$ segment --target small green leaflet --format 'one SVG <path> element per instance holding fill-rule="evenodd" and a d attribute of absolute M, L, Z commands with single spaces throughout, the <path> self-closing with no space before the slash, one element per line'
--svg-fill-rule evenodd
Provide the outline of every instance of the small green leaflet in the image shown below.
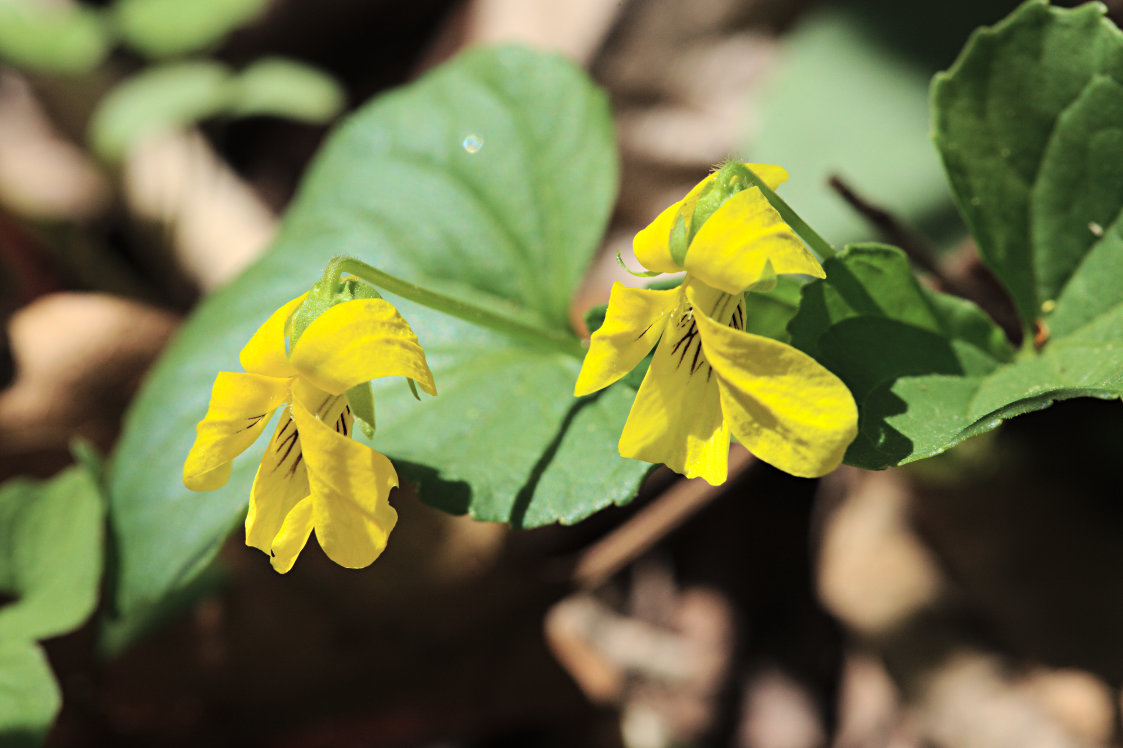
<path fill-rule="evenodd" d="M 92 613 L 97 603 L 103 559 L 104 506 L 96 481 L 85 466 L 75 466 L 44 482 L 16 478 L 0 486 L 0 591 L 15 600 L 0 607 L 0 745 L 33 747 L 42 743 L 60 707 L 60 694 L 49 664 L 37 641 L 64 634 L 80 626 Z"/>

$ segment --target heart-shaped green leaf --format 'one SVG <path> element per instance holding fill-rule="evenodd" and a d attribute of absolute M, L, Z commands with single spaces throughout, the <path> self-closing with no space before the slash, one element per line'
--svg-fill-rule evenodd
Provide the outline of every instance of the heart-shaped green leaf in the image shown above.
<path fill-rule="evenodd" d="M 982 256 L 1009 291 L 1027 328 L 1054 310 L 1060 315 L 1061 299 L 1087 255 L 1118 216 L 1123 188 L 1123 140 L 1120 136 L 1118 83 L 1123 83 L 1123 36 L 1104 16 L 1105 6 L 1094 2 L 1070 10 L 1051 7 L 1041 0 L 1029 0 L 1000 24 L 977 31 L 954 66 L 935 80 L 932 90 L 935 140 L 944 161 L 958 206 L 970 228 Z"/>
<path fill-rule="evenodd" d="M 237 370 L 238 351 L 259 324 L 278 306 L 307 289 L 333 255 L 352 255 L 400 277 L 569 335 L 569 300 L 601 238 L 613 200 L 617 177 L 613 135 L 606 100 L 581 71 L 562 59 L 517 48 L 501 48 L 467 53 L 408 87 L 382 97 L 362 109 L 332 135 L 308 175 L 271 251 L 234 283 L 208 299 L 184 327 L 136 400 L 111 468 L 110 490 L 120 554 L 119 602 L 126 610 L 151 602 L 190 577 L 211 555 L 243 513 L 257 460 L 252 452 L 236 460 L 230 483 L 216 491 L 195 495 L 181 486 L 181 468 L 217 370 Z M 630 500 L 650 465 L 619 458 L 615 446 L 632 397 L 623 386 L 577 401 L 571 397 L 580 361 L 570 355 L 521 343 L 389 296 L 410 321 L 427 353 L 440 395 L 416 403 L 401 380 L 375 380 L 378 431 L 372 445 L 393 458 L 403 480 L 416 483 L 422 500 L 447 510 L 521 526 L 575 521 L 607 505 Z"/>

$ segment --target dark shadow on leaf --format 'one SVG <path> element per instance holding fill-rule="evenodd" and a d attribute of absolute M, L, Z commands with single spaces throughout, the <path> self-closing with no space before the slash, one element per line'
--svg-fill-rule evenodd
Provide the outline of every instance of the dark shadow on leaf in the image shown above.
<path fill-rule="evenodd" d="M 903 378 L 936 375 L 964 376 L 965 372 L 956 352 L 947 338 L 927 330 L 884 317 L 862 316 L 846 319 L 831 327 L 820 339 L 821 361 L 847 384 L 859 406 L 859 435 L 847 452 L 847 462 L 869 468 L 879 469 L 898 464 L 914 452 L 914 441 L 889 423 L 889 418 L 909 413 L 910 406 L 893 391 L 894 385 Z"/>
<path fill-rule="evenodd" d="M 533 468 L 527 481 L 516 496 L 510 512 L 510 526 L 516 529 L 523 529 L 524 522 L 542 476 L 552 463 L 563 441 L 576 417 L 582 410 L 595 402 L 606 390 L 602 390 L 591 395 L 577 399 L 570 408 L 559 427 L 558 432 L 548 445 Z"/>
<path fill-rule="evenodd" d="M 866 282 L 856 276 L 846 262 L 839 259 L 830 259 L 823 266 L 829 280 L 811 282 L 803 288 L 799 308 L 787 327 L 793 346 L 818 359 L 820 355 L 821 335 L 830 327 L 834 316 L 828 303 L 828 288 L 841 297 L 854 313 L 881 316 L 885 316 L 883 311 L 865 286 Z"/>
<path fill-rule="evenodd" d="M 828 274 L 829 283 L 858 314 L 884 315 L 884 311 L 865 285 L 870 282 L 868 278 L 864 280 L 855 275 L 849 266 L 844 262 L 835 260 L 830 262 L 825 268 Z"/>
<path fill-rule="evenodd" d="M 4 748 L 39 748 L 43 743 L 43 734 L 46 730 L 39 731 L 23 728 L 12 728 L 14 729 L 0 731 L 0 745 Z"/>
<path fill-rule="evenodd" d="M 883 469 L 899 464 L 913 453 L 914 443 L 887 422 L 890 417 L 906 413 L 909 405 L 891 391 L 894 380 L 875 388 L 860 408 L 859 436 L 846 452 L 847 462 L 860 464 L 869 469 Z"/>
<path fill-rule="evenodd" d="M 407 481 L 416 485 L 418 497 L 427 505 L 454 515 L 462 515 L 468 512 L 472 499 L 471 486 L 464 480 L 447 480 L 441 477 L 439 471 L 431 466 L 395 459 L 394 464 L 402 481 Z"/>

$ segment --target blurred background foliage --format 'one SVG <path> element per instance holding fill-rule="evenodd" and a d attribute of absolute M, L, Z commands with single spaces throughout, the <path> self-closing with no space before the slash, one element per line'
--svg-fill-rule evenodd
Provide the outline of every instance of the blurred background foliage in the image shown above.
<path fill-rule="evenodd" d="M 112 537 L 106 534 L 100 464 L 74 437 L 108 453 L 138 383 L 200 295 L 226 284 L 261 253 L 328 127 L 346 110 L 471 46 L 512 40 L 559 51 L 586 68 L 610 96 L 621 155 L 621 188 L 606 241 L 570 311 L 577 327 L 586 308 L 604 301 L 634 232 L 717 162 L 732 155 L 784 164 L 794 176 L 782 193 L 830 241 L 887 240 L 923 249 L 937 286 L 970 294 L 1000 319 L 1012 311 L 967 242 L 929 135 L 928 83 L 951 63 L 972 28 L 1005 16 L 1015 2 L 892 3 L 887 0 L 583 0 L 563 4 L 525 0 L 324 0 L 116 0 L 0 0 L 0 440 L 0 511 L 0 730 L 12 745 L 101 745 L 454 746 L 1074 746 L 1119 744 L 1122 631 L 1118 404 L 1079 400 L 1027 417 L 915 467 L 871 474 L 845 469 L 820 482 L 793 480 L 735 452 L 736 476 L 718 491 L 655 473 L 630 507 L 608 510 L 576 526 L 517 533 L 433 511 L 403 489 L 394 498 L 402 518 L 386 556 L 362 573 L 337 569 L 311 547 L 291 575 L 279 576 L 234 537 L 209 571 L 143 621 L 119 620 L 111 606 L 117 571 Z M 42 629 L 18 623 L 36 605 L 52 625 Z M 47 543 L 49 572 L 26 574 Z"/>

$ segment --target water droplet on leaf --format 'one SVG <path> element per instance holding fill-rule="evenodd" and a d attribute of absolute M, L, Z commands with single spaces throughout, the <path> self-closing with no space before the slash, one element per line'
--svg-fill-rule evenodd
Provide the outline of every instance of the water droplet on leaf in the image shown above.
<path fill-rule="evenodd" d="M 484 142 L 482 138 L 475 134 L 469 134 L 462 142 L 462 146 L 466 152 L 473 154 L 478 152 L 482 149 Z"/>

